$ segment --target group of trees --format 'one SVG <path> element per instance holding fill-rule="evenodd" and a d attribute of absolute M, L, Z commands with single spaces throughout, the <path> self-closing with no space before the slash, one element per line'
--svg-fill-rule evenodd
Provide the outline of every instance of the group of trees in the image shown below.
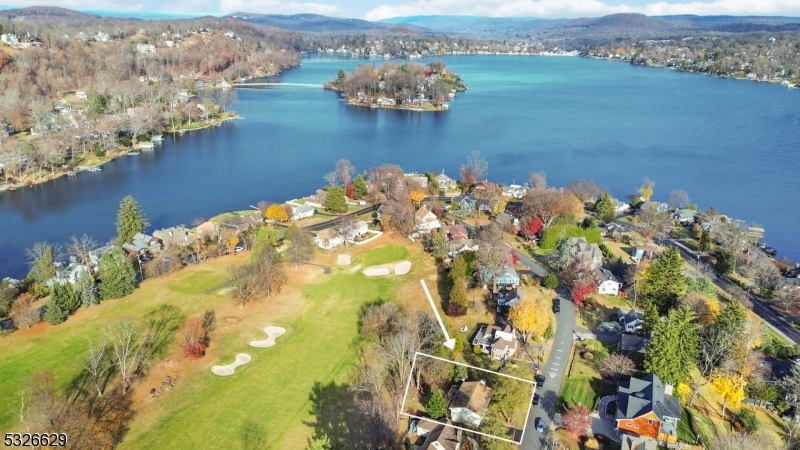
<path fill-rule="evenodd" d="M 286 281 L 286 275 L 282 265 L 281 257 L 272 246 L 264 246 L 252 254 L 252 260 L 242 264 L 230 266 L 228 272 L 228 281 L 231 288 L 233 297 L 239 301 L 241 308 L 261 295 L 269 297 L 280 292 Z"/>
<path fill-rule="evenodd" d="M 448 276 L 450 291 L 446 309 L 447 315 L 454 317 L 462 316 L 466 314 L 468 301 L 466 288 L 472 280 L 473 266 L 475 259 L 475 252 L 462 252 L 453 259 Z"/>

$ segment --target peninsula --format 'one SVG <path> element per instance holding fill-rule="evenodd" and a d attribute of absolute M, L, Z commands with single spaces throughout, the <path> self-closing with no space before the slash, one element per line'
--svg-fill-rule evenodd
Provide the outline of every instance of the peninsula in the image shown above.
<path fill-rule="evenodd" d="M 448 101 L 454 98 L 456 93 L 465 91 L 467 87 L 458 75 L 448 71 L 442 61 L 436 61 L 425 65 L 405 62 L 401 64 L 387 63 L 380 67 L 370 64 L 359 65 L 354 72 L 348 75 L 345 70 L 340 69 L 336 78 L 325 85 L 325 89 L 341 92 L 348 104 L 374 108 L 403 109 L 421 111 L 443 111 L 449 108 Z"/>

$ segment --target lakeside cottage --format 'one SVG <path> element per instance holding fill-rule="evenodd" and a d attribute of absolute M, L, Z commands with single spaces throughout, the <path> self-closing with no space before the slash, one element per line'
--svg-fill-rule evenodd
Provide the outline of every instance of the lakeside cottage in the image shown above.
<path fill-rule="evenodd" d="M 174 247 L 184 247 L 194 242 L 197 238 L 195 230 L 188 229 L 181 225 L 179 226 L 171 227 L 155 231 L 153 235 L 154 238 L 158 239 L 164 249 L 168 249 Z"/>
<path fill-rule="evenodd" d="M 439 188 L 443 192 L 449 190 L 457 189 L 457 181 L 454 179 L 446 175 L 443 168 L 442 172 L 434 177 L 438 184 Z"/>

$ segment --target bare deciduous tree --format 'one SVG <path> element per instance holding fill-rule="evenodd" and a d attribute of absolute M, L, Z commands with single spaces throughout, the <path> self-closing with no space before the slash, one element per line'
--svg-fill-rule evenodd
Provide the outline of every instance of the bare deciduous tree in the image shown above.
<path fill-rule="evenodd" d="M 349 160 L 345 159 L 339 159 L 335 165 L 335 173 L 338 179 L 345 187 L 351 180 L 356 171 L 355 167 Z"/>
<path fill-rule="evenodd" d="M 676 189 L 670 192 L 668 205 L 674 208 L 682 208 L 687 207 L 690 203 L 690 199 L 689 195 L 685 190 Z"/>
<path fill-rule="evenodd" d="M 253 300 L 257 295 L 260 289 L 260 282 L 253 264 L 247 263 L 245 264 L 230 266 L 228 269 L 228 282 L 231 287 L 233 296 L 238 299 L 241 307 Z"/>
<path fill-rule="evenodd" d="M 111 370 L 111 366 L 107 357 L 107 346 L 105 341 L 98 346 L 96 348 L 90 339 L 89 341 L 89 347 L 87 356 L 84 364 L 84 368 L 89 375 L 95 387 L 98 396 L 102 396 L 104 389 L 103 378 L 107 371 Z"/>
<path fill-rule="evenodd" d="M 574 180 L 567 183 L 566 190 L 570 192 L 583 203 L 595 199 L 600 192 L 594 182 L 590 180 Z"/>
<path fill-rule="evenodd" d="M 630 375 L 635 369 L 635 364 L 629 357 L 616 353 L 608 356 L 599 364 L 599 371 L 602 376 L 610 380 L 613 380 L 615 384 L 618 384 L 621 377 Z"/>
<path fill-rule="evenodd" d="M 527 215 L 541 218 L 545 228 L 549 227 L 558 216 L 572 214 L 574 211 L 574 198 L 570 192 L 562 192 L 557 190 L 531 189 L 526 194 L 522 201 L 522 206 L 523 210 Z"/>
<path fill-rule="evenodd" d="M 528 176 L 528 182 L 531 188 L 536 189 L 545 189 L 547 185 L 547 177 L 545 172 L 531 172 Z"/>
<path fill-rule="evenodd" d="M 136 325 L 130 322 L 120 321 L 115 326 L 109 325 L 106 329 L 106 336 L 111 343 L 113 352 L 114 364 L 119 372 L 121 380 L 123 394 L 126 393 L 139 371 L 146 361 L 148 354 L 148 349 L 151 339 L 150 333 L 141 333 Z"/>
<path fill-rule="evenodd" d="M 326 181 L 327 182 L 329 187 L 333 187 L 338 185 L 340 180 L 339 179 L 338 174 L 334 171 L 327 174 L 323 177 Z"/>
<path fill-rule="evenodd" d="M 285 252 L 287 262 L 292 263 L 297 271 L 299 263 L 305 263 L 311 260 L 314 254 L 314 247 L 311 236 L 304 230 L 292 224 L 287 231 L 287 236 L 290 241 L 289 245 Z"/>
<path fill-rule="evenodd" d="M 466 163 L 460 165 L 459 170 L 462 182 L 465 188 L 470 186 L 488 174 L 488 164 L 478 151 L 472 151 L 468 157 Z"/>
<path fill-rule="evenodd" d="M 78 263 L 85 265 L 89 270 L 90 274 L 93 270 L 94 264 L 91 257 L 92 256 L 92 252 L 98 248 L 98 243 L 88 235 L 84 234 L 79 238 L 75 236 L 71 236 L 71 241 L 67 248 L 67 253 L 71 256 L 75 257 Z"/>

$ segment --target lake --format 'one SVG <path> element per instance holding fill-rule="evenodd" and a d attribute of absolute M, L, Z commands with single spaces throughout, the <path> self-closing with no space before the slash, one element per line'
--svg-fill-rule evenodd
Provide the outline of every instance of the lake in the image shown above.
<path fill-rule="evenodd" d="M 150 220 L 152 230 L 255 205 L 259 200 L 282 201 L 313 193 L 339 157 L 351 160 L 360 171 L 385 162 L 398 164 L 408 171 L 442 171 L 456 178 L 458 166 L 473 149 L 481 152 L 489 163 L 489 179 L 499 183 L 524 182 L 530 171 L 546 171 L 550 185 L 561 186 L 573 179 L 590 178 L 622 199 L 636 191 L 645 175 L 656 182 L 654 200 L 666 201 L 672 189 L 684 189 L 702 210 L 714 205 L 721 213 L 766 227 L 766 240 L 778 250 L 778 255 L 800 260 L 800 180 L 800 92 L 774 85 L 710 77 L 608 61 L 563 57 L 496 56 L 445 56 L 448 67 L 463 77 L 470 90 L 458 95 L 447 112 L 425 113 L 361 108 L 344 105 L 335 93 L 307 87 L 282 87 L 239 91 L 240 102 L 234 106 L 244 119 L 227 122 L 219 127 L 167 138 L 155 151 L 117 159 L 96 173 L 84 172 L 37 186 L 0 194 L 0 276 L 24 277 L 28 269 L 23 251 L 39 240 L 65 244 L 72 235 L 88 234 L 103 242 L 114 236 L 118 202 L 129 193 L 140 202 Z M 321 84 L 335 76 L 338 68 L 353 69 L 364 60 L 306 58 L 301 66 L 271 79 L 289 83 Z"/>

